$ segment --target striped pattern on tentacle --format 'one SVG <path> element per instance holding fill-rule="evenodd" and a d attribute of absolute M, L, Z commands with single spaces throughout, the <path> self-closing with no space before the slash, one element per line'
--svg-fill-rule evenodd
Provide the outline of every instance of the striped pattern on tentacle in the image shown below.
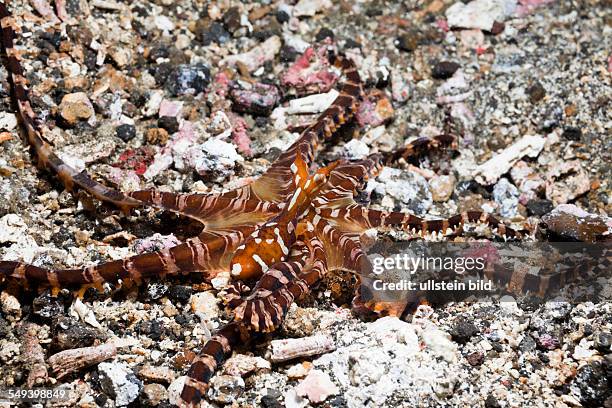
<path fill-rule="evenodd" d="M 266 332 L 271 332 L 277 329 L 282 322 L 290 306 L 294 301 L 310 291 L 313 286 L 322 278 L 327 271 L 327 264 L 323 244 L 316 236 L 304 237 L 304 241 L 298 241 L 295 246 L 295 254 L 292 261 L 279 263 L 266 272 L 258 282 L 253 291 L 247 298 L 234 301 L 229 304 L 234 310 L 235 319 L 242 321 L 255 331 Z"/>
<path fill-rule="evenodd" d="M 304 130 L 301 135 L 268 169 L 263 175 L 251 184 L 241 189 L 234 190 L 223 195 L 227 197 L 249 197 L 253 195 L 263 200 L 281 202 L 294 192 L 295 187 L 291 181 L 292 177 L 290 167 L 299 155 L 309 168 L 312 163 L 319 144 L 324 140 L 330 138 L 339 127 L 352 118 L 357 109 L 362 93 L 360 77 L 353 62 L 345 58 L 337 56 L 332 61 L 334 65 L 342 70 L 345 78 L 340 90 L 340 94 L 328 109 L 321 114 L 315 123 Z"/>
<path fill-rule="evenodd" d="M 340 164 L 331 172 L 328 183 L 312 201 L 315 207 L 322 207 L 331 208 L 342 207 L 354 203 L 353 199 L 356 192 L 362 189 L 367 181 L 371 177 L 375 177 L 382 168 L 383 155 L 379 154 L 373 154 L 364 159 Z"/>
<path fill-rule="evenodd" d="M 420 137 L 411 141 L 402 147 L 391 153 L 386 153 L 384 161 L 386 165 L 395 162 L 401 158 L 403 158 L 407 160 L 421 156 L 432 150 L 441 149 L 446 149 L 457 150 L 457 141 L 454 135 L 447 134 L 444 134 L 432 137 Z"/>
<path fill-rule="evenodd" d="M 428 233 L 452 234 L 458 228 L 470 223 L 481 223 L 489 225 L 496 235 L 504 239 L 517 239 L 522 236 L 519 232 L 507 226 L 492 215 L 479 211 L 467 211 L 453 216 L 447 219 L 427 220 L 408 213 L 383 211 L 366 208 L 357 204 L 337 209 L 324 208 L 316 209 L 317 213 L 322 217 L 354 230 L 365 230 L 371 228 L 400 228 L 415 234 L 422 235 Z"/>
<path fill-rule="evenodd" d="M 144 190 L 128 193 L 129 196 L 144 203 L 192 218 L 211 228 L 215 228 L 232 223 L 237 223 L 238 218 L 254 222 L 263 222 L 281 211 L 284 205 L 255 199 L 230 198 L 217 194 L 180 194 L 150 190 Z"/>
<path fill-rule="evenodd" d="M 138 283 L 145 279 L 156 278 L 163 278 L 168 275 L 185 274 L 195 272 L 207 274 L 206 278 L 212 278 L 216 272 L 224 270 L 228 267 L 228 259 L 223 263 L 223 255 L 232 252 L 256 227 L 237 228 L 227 235 L 203 235 L 188 240 L 184 243 L 167 249 L 88 267 L 77 269 L 66 269 L 52 270 L 18 262 L 0 261 L 0 278 L 11 279 L 35 285 L 49 286 L 55 288 L 76 287 L 86 285 L 100 287 L 103 283 L 130 280 Z"/>
<path fill-rule="evenodd" d="M 231 262 L 231 272 L 233 276 L 242 279 L 248 279 L 257 278 L 267 271 L 270 266 L 280 261 L 284 261 L 289 254 L 289 250 L 296 241 L 296 230 L 298 219 L 311 205 L 312 198 L 327 181 L 331 173 L 341 162 L 337 161 L 315 172 L 312 176 L 308 176 L 308 170 L 305 162 L 298 156 L 290 168 L 293 174 L 296 190 L 288 200 L 282 211 L 275 217 L 261 226 L 239 247 Z"/>
<path fill-rule="evenodd" d="M 195 358 L 190 367 L 177 405 L 182 408 L 197 407 L 205 395 L 208 388 L 208 384 L 217 369 L 231 353 L 233 348 L 248 341 L 251 335 L 248 330 L 241 322 L 231 322 L 223 327 L 212 337 L 207 341 L 197 357 Z"/>
<path fill-rule="evenodd" d="M 79 172 L 64 162 L 52 151 L 51 147 L 43 137 L 44 128 L 31 106 L 27 84 L 23 69 L 19 60 L 18 52 L 14 47 L 15 31 L 17 27 L 14 19 L 4 3 L 0 3 L 0 19 L 2 42 L 2 49 L 5 55 L 5 65 L 12 83 L 13 94 L 17 104 L 19 115 L 27 133 L 28 142 L 36 153 L 40 167 L 46 168 L 57 175 L 68 191 L 76 186 L 89 193 L 97 199 L 114 204 L 126 212 L 130 209 L 142 205 L 138 201 L 125 195 L 119 191 L 107 187 L 95 181 L 85 172 Z"/>

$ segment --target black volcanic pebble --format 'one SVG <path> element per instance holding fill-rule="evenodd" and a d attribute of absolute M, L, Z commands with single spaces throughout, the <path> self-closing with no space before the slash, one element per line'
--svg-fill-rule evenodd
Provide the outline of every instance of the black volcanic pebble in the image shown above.
<path fill-rule="evenodd" d="M 534 84 L 530 86 L 527 90 L 531 103 L 535 103 L 539 101 L 545 97 L 546 93 L 546 91 L 540 82 L 535 82 Z"/>
<path fill-rule="evenodd" d="M 282 10 L 278 10 L 276 13 L 276 19 L 278 22 L 282 24 L 288 22 L 290 19 L 290 15 L 286 12 Z"/>
<path fill-rule="evenodd" d="M 50 294 L 46 293 L 40 296 L 36 297 L 33 301 L 32 306 L 32 310 L 35 315 L 45 318 L 52 318 L 59 315 L 63 314 L 64 310 L 64 306 L 59 298 L 50 296 Z"/>
<path fill-rule="evenodd" d="M 610 352 L 610 347 L 612 343 L 612 334 L 608 332 L 599 332 L 594 335 L 594 348 L 601 352 Z"/>
<path fill-rule="evenodd" d="M 552 211 L 554 207 L 552 202 L 548 200 L 544 199 L 532 199 L 527 202 L 526 206 L 529 215 L 542 216 Z"/>
<path fill-rule="evenodd" d="M 532 336 L 528 335 L 524 336 L 520 343 L 518 347 L 520 351 L 524 353 L 534 351 L 537 347 L 537 345 L 535 341 Z"/>
<path fill-rule="evenodd" d="M 580 368 L 573 383 L 581 391 L 580 400 L 583 405 L 587 407 L 601 407 L 606 399 L 610 396 L 610 385 L 606 373 L 607 370 L 606 363 L 597 362 L 593 362 Z"/>
<path fill-rule="evenodd" d="M 209 45 L 214 42 L 219 44 L 223 44 L 230 40 L 231 35 L 220 22 L 212 22 L 207 28 L 197 31 L 200 41 L 205 45 Z"/>
<path fill-rule="evenodd" d="M 408 52 L 412 52 L 417 48 L 419 39 L 415 33 L 406 33 L 399 36 L 395 41 L 395 45 L 399 50 Z"/>
<path fill-rule="evenodd" d="M 490 394 L 486 399 L 485 402 L 485 408 L 501 408 L 501 406 L 497 399 L 496 399 L 494 395 Z"/>
<path fill-rule="evenodd" d="M 447 79 L 451 77 L 460 67 L 459 63 L 448 61 L 441 61 L 434 66 L 432 70 L 432 77 L 435 79 Z"/>
<path fill-rule="evenodd" d="M 74 348 L 87 347 L 93 345 L 96 340 L 106 340 L 106 336 L 102 333 L 79 322 L 70 318 L 65 317 L 61 317 L 54 320 L 51 327 L 52 329 L 52 333 L 51 348 L 55 351 L 65 350 Z"/>
<path fill-rule="evenodd" d="M 318 42 L 322 41 L 327 38 L 334 39 L 334 34 L 332 30 L 328 28 L 324 27 L 319 30 L 314 39 Z"/>
<path fill-rule="evenodd" d="M 461 319 L 455 323 L 451 330 L 450 334 L 455 341 L 461 344 L 468 342 L 470 338 L 479 333 L 479 330 L 473 323 L 463 319 Z"/>
<path fill-rule="evenodd" d="M 199 94 L 205 90 L 210 81 L 210 70 L 206 65 L 202 64 L 190 65 L 183 64 L 174 68 L 170 73 L 165 83 L 166 89 L 174 96 L 178 96 L 191 93 Z"/>
<path fill-rule="evenodd" d="M 126 124 L 121 124 L 123 125 L 119 125 L 116 129 L 116 133 L 117 137 L 118 137 L 125 142 L 127 142 L 132 139 L 136 136 L 136 129 L 134 125 Z"/>
<path fill-rule="evenodd" d="M 298 56 L 298 52 L 293 48 L 285 45 L 281 48 L 280 55 L 280 61 L 283 62 L 293 62 L 296 58 Z"/>
<path fill-rule="evenodd" d="M 178 285 L 174 285 L 169 288 L 168 295 L 170 299 L 176 302 L 181 303 L 187 303 L 189 300 L 194 290 L 190 286 Z"/>
<path fill-rule="evenodd" d="M 238 7 L 230 7 L 223 16 L 223 20 L 225 28 L 231 33 L 235 32 L 240 28 L 241 24 L 241 15 Z"/>
<path fill-rule="evenodd" d="M 580 128 L 574 127 L 566 127 L 562 133 L 562 137 L 568 140 L 574 141 L 578 141 L 581 140 L 582 136 L 582 132 Z"/>
<path fill-rule="evenodd" d="M 172 134 L 177 132 L 179 129 L 179 123 L 177 118 L 172 116 L 163 116 L 158 119 L 158 127 L 165 129 L 168 133 Z"/>

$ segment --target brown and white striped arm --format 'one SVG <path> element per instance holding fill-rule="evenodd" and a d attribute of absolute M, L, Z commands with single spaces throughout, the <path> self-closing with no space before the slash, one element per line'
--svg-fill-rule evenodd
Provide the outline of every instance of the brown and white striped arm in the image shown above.
<path fill-rule="evenodd" d="M 306 128 L 298 139 L 269 167 L 267 171 L 250 185 L 224 194 L 225 197 L 249 197 L 253 195 L 262 200 L 277 202 L 283 202 L 295 189 L 292 180 L 291 166 L 299 155 L 303 159 L 308 167 L 313 163 L 317 148 L 322 141 L 330 138 L 339 127 L 351 119 L 356 111 L 362 96 L 362 91 L 360 77 L 353 62 L 345 58 L 337 56 L 333 58 L 333 64 L 343 71 L 345 79 L 340 88 L 340 94 L 328 109 L 321 114 L 314 124 Z"/>
<path fill-rule="evenodd" d="M 250 334 L 245 325 L 240 322 L 231 322 L 223 327 L 212 337 L 207 341 L 198 355 L 191 364 L 177 405 L 182 408 L 195 408 L 200 406 L 200 402 L 204 399 L 208 386 L 210 380 L 218 368 L 226 359 L 231 353 L 233 348 L 239 345 L 246 343 L 250 338 Z"/>
<path fill-rule="evenodd" d="M 68 191 L 76 187 L 86 191 L 99 200 L 114 204 L 125 212 L 142 204 L 136 200 L 128 197 L 119 191 L 110 188 L 95 181 L 85 172 L 79 172 L 64 162 L 53 152 L 51 147 L 43 137 L 44 128 L 31 106 L 27 84 L 21 64 L 19 60 L 18 53 L 14 47 L 15 31 L 17 27 L 15 20 L 8 10 L 4 2 L 0 2 L 0 21 L 2 41 L 2 48 L 6 56 L 5 65 L 12 83 L 13 93 L 18 109 L 18 113 L 27 134 L 28 142 L 35 152 L 40 166 L 49 170 L 57 175 Z"/>
<path fill-rule="evenodd" d="M 77 288 L 83 286 L 89 286 L 100 287 L 104 283 L 130 280 L 138 283 L 151 278 L 163 278 L 169 275 L 195 273 L 202 273 L 205 279 L 210 279 L 217 273 L 227 269 L 229 262 L 229 258 L 223 255 L 234 252 L 236 248 L 256 227 L 244 226 L 234 228 L 226 234 L 204 232 L 198 237 L 190 239 L 184 243 L 171 248 L 93 266 L 75 269 L 63 269 L 53 270 L 39 267 L 19 262 L 5 261 L 0 261 L 0 278 L 11 279 L 20 282 L 38 286 L 48 286 L 54 288 Z"/>
<path fill-rule="evenodd" d="M 521 238 L 521 234 L 503 223 L 493 216 L 481 211 L 466 211 L 446 219 L 434 220 L 427 220 L 408 213 L 396 212 L 391 212 L 369 209 L 357 204 L 343 208 L 335 209 L 326 208 L 316 209 L 319 216 L 339 224 L 348 229 L 364 231 L 371 228 L 399 228 L 418 235 L 431 234 L 451 235 L 464 226 L 472 223 L 487 224 L 495 235 L 505 240 L 517 239 Z"/>

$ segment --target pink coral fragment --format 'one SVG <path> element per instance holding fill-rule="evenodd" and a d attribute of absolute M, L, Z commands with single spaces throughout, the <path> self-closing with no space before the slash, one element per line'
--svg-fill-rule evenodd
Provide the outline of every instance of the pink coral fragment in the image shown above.
<path fill-rule="evenodd" d="M 516 16 L 523 17 L 530 14 L 532 12 L 537 8 L 547 4 L 553 3 L 556 0 L 519 0 L 518 5 L 516 9 Z"/>
<path fill-rule="evenodd" d="M 338 78 L 338 75 L 329 69 L 329 61 L 324 56 L 326 48 L 322 47 L 317 53 L 312 47 L 306 50 L 302 56 L 300 56 L 281 78 L 281 84 L 285 87 L 295 88 L 299 94 L 318 93 L 328 92 L 332 87 Z"/>
<path fill-rule="evenodd" d="M 181 113 L 183 105 L 182 102 L 172 101 L 167 100 L 163 99 L 160 105 L 159 112 L 159 116 L 162 117 L 168 116 L 169 117 L 174 117 L 178 118 Z"/>
<path fill-rule="evenodd" d="M 233 126 L 232 131 L 232 140 L 237 147 L 238 151 L 242 154 L 246 156 L 252 156 L 252 150 L 250 145 L 251 141 L 248 132 L 248 126 L 245 120 L 241 117 L 233 114 L 231 118 Z"/>

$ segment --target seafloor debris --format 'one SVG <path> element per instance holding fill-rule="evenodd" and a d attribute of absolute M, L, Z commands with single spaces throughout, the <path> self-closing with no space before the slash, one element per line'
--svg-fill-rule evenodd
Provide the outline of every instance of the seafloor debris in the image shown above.
<path fill-rule="evenodd" d="M 454 134 L 459 150 L 388 165 L 355 200 L 383 209 L 403 209 L 436 219 L 475 209 L 489 211 L 499 218 L 511 217 L 516 228 L 534 227 L 536 237 L 593 242 L 609 239 L 611 208 L 609 166 L 609 74 L 612 70 L 605 2 L 593 1 L 586 6 L 548 0 L 334 2 L 323 0 L 280 2 L 173 2 L 169 0 L 128 2 L 110 1 L 13 0 L 9 5 L 19 28 L 17 44 L 32 97 L 32 107 L 46 127 L 45 138 L 64 161 L 123 191 L 154 189 L 174 193 L 219 191 L 240 186 L 257 177 L 336 97 L 341 72 L 330 65 L 332 53 L 352 58 L 363 81 L 364 98 L 358 117 L 323 144 L 314 168 L 339 158 L 360 159 L 371 153 L 392 151 L 414 137 Z M 286 364 L 269 359 L 266 347 L 241 348 L 218 372 L 206 397 L 215 405 L 303 406 L 309 404 L 352 406 L 485 405 L 605 406 L 609 404 L 610 304 L 595 301 L 609 292 L 601 278 L 583 303 L 538 305 L 530 299 L 514 299 L 498 304 L 475 302 L 419 308 L 410 324 L 390 318 L 365 323 L 350 315 L 351 277 L 340 274 L 302 300 L 308 307 L 292 307 L 288 319 L 271 340 L 290 343 L 283 356 L 297 356 Z M 27 384 L 29 370 L 20 329 L 34 320 L 39 327 L 35 340 L 48 357 L 50 379 L 44 387 L 65 387 L 75 392 L 66 406 L 166 406 L 176 403 L 185 379 L 183 375 L 202 344 L 226 319 L 216 294 L 228 281 L 221 275 L 206 284 L 191 276 L 152 282 L 139 288 L 126 286 L 109 297 L 89 290 L 76 302 L 64 290 L 53 298 L 48 291 L 24 298 L 3 287 L 0 293 L 0 388 Z M 192 235 L 189 219 L 141 208 L 127 217 L 82 196 L 63 192 L 59 183 L 32 165 L 36 160 L 22 143 L 5 70 L 1 71 L 0 89 L 0 260 L 24 260 L 42 267 L 79 267 L 170 246 Z M 402 236 L 368 234 L 368 245 Z M 130 349 L 115 346 L 114 340 L 129 341 Z M 325 338 L 323 346 L 309 336 Z"/>
<path fill-rule="evenodd" d="M 543 217 L 542 220 L 549 231 L 559 236 L 579 241 L 590 242 L 609 239 L 612 233 L 612 219 L 609 217 L 589 213 L 571 204 L 563 204 L 558 206 L 551 212 Z"/>
<path fill-rule="evenodd" d="M 530 135 L 526 135 L 510 146 L 481 165 L 476 169 L 475 176 L 476 180 L 482 184 L 489 185 L 494 183 L 504 174 L 509 171 L 516 162 L 523 157 L 527 156 L 532 158 L 537 156 L 545 145 L 545 139 L 539 136 Z"/>
<path fill-rule="evenodd" d="M 334 341 L 329 336 L 321 335 L 317 335 L 313 336 L 295 339 L 275 340 L 271 341 L 271 353 L 270 360 L 273 362 L 281 362 L 303 357 L 305 357 L 322 354 L 331 351 L 335 349 Z"/>
<path fill-rule="evenodd" d="M 109 342 L 97 346 L 80 348 L 65 350 L 50 356 L 48 360 L 50 367 L 57 379 L 60 379 L 81 369 L 87 367 L 97 364 L 114 357 L 117 353 L 117 349 L 113 342 Z"/>

